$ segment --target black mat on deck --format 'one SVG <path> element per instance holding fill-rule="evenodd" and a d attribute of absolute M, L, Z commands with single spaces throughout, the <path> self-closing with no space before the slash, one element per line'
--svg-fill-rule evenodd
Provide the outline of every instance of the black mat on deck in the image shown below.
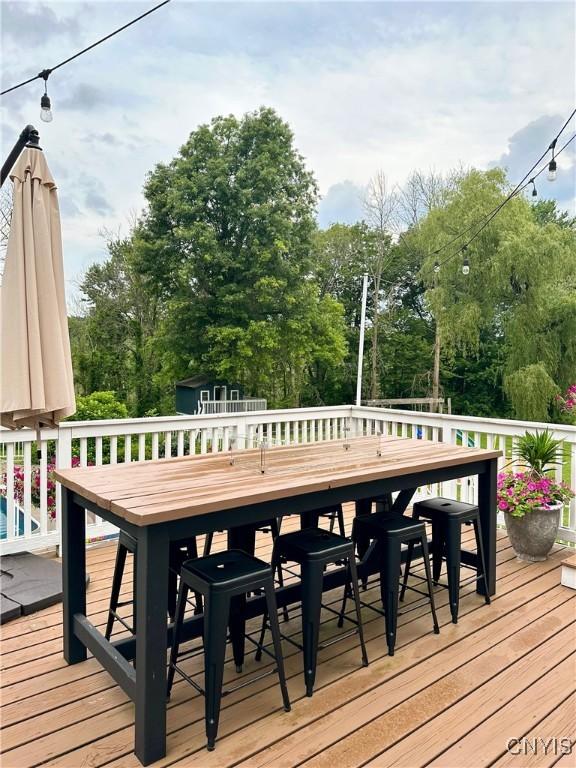
<path fill-rule="evenodd" d="M 22 553 L 13 555 L 2 556 L 1 567 L 0 591 L 2 596 L 1 614 L 1 624 L 21 614 L 27 615 L 52 605 L 62 600 L 62 571 L 60 563 L 55 560 L 42 557 L 29 553 Z M 17 606 L 18 613 L 13 613 Z"/>

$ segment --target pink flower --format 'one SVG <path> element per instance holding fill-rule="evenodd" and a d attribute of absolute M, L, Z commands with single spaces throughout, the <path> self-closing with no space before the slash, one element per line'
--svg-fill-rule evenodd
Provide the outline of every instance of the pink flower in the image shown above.
<path fill-rule="evenodd" d="M 506 501 L 502 500 L 498 503 L 498 508 L 503 511 L 507 511 L 509 509 L 509 505 Z"/>

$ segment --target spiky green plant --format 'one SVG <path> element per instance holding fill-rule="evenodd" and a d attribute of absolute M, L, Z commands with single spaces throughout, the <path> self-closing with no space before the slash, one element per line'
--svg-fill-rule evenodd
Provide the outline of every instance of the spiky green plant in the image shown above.
<path fill-rule="evenodd" d="M 519 438 L 514 450 L 514 454 L 520 461 L 526 469 L 540 476 L 544 475 L 554 467 L 562 465 L 561 441 L 554 438 L 552 434 L 549 430 L 543 430 L 545 431 L 532 433 L 527 431 L 524 435 Z"/>

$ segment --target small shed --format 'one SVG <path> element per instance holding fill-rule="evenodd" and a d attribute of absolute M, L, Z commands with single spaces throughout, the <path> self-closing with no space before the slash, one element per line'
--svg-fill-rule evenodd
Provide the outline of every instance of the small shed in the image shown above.
<path fill-rule="evenodd" d="M 238 384 L 233 384 L 220 380 L 213 379 L 203 374 L 198 374 L 176 383 L 176 411 L 180 414 L 199 414 L 202 410 L 202 403 L 211 402 L 230 402 L 243 400 L 244 394 L 242 386 Z"/>

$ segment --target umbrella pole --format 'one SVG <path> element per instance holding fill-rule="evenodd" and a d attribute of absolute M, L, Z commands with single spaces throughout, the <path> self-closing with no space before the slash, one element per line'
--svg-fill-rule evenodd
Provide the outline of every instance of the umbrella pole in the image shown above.
<path fill-rule="evenodd" d="M 40 423 L 38 423 L 36 429 L 37 452 L 36 453 L 38 462 L 41 462 L 42 455 L 41 438 L 41 430 Z"/>
<path fill-rule="evenodd" d="M 13 148 L 9 154 L 1 169 L 0 180 L 0 187 L 3 185 L 10 172 L 23 149 L 27 146 L 33 148 L 42 150 L 39 144 L 39 132 L 31 125 L 27 125 L 21 133 Z"/>

